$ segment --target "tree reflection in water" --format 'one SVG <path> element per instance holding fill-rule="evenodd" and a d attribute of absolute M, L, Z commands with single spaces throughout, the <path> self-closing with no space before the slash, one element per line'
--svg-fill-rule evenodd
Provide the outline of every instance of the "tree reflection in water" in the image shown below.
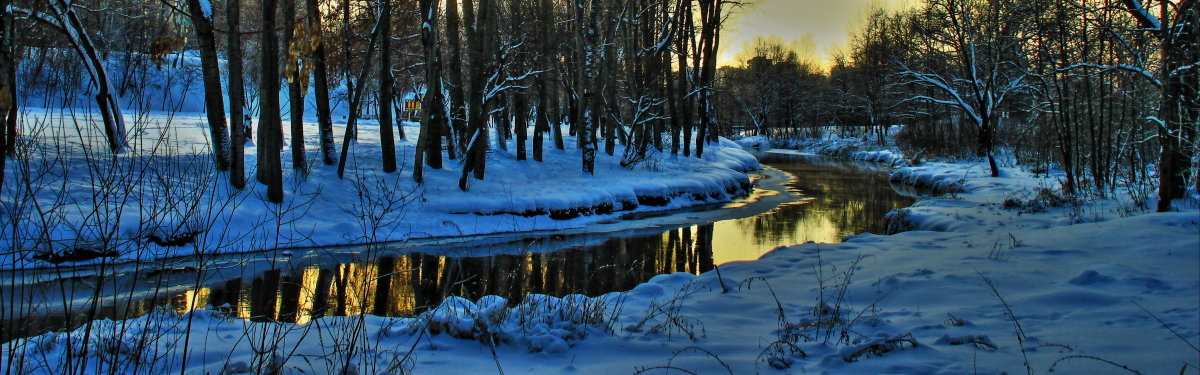
<path fill-rule="evenodd" d="M 610 239 L 599 245 L 579 247 L 551 253 L 504 254 L 485 257 L 448 257 L 417 253 L 377 257 L 371 262 L 353 262 L 328 266 L 317 265 L 287 270 L 276 269 L 259 272 L 248 284 L 237 278 L 169 298 L 169 304 L 179 311 L 206 306 L 217 306 L 242 318 L 257 321 L 274 320 L 303 323 L 320 316 L 368 313 L 383 316 L 411 316 L 434 306 L 447 296 L 458 296 L 474 300 L 485 295 L 500 295 L 515 303 L 532 293 L 560 296 L 575 293 L 593 296 L 613 291 L 628 290 L 656 275 L 676 272 L 701 273 L 713 269 L 713 224 L 668 230 L 660 235 Z"/>
<path fill-rule="evenodd" d="M 756 259 L 774 248 L 808 241 L 837 242 L 845 235 L 867 232 L 882 233 L 884 213 L 914 202 L 890 188 L 884 168 L 872 163 L 858 163 L 820 157 L 771 154 L 762 156 L 763 163 L 795 175 L 790 187 L 805 197 L 758 216 L 657 231 L 646 234 L 592 241 L 595 237 L 528 238 L 520 246 L 557 241 L 557 252 L 498 250 L 492 245 L 440 250 L 442 255 L 416 252 L 402 253 L 382 248 L 367 248 L 359 259 L 333 259 L 319 254 L 286 262 L 268 263 L 271 269 L 249 266 L 212 270 L 169 272 L 161 270 L 140 271 L 104 282 L 107 296 L 72 309 L 96 311 L 95 318 L 124 319 L 144 315 L 158 306 L 168 306 L 180 312 L 212 307 L 249 320 L 306 323 L 320 316 L 370 314 L 385 316 L 413 316 L 439 303 L 446 296 L 458 296 L 474 300 L 485 295 L 500 295 L 515 303 L 530 293 L 560 296 L 576 293 L 592 296 L 630 289 L 656 275 L 677 272 L 700 274 L 728 261 Z M 4 330 L 1 341 L 83 323 L 74 312 L 62 312 L 22 318 L 20 329 Z M 56 294 L 94 294 L 97 281 L 82 277 L 75 280 L 0 287 L 17 288 L 52 301 Z M 501 251 L 509 253 L 486 256 L 449 256 L 443 254 L 487 254 Z M 198 289 L 194 280 L 205 280 Z"/>

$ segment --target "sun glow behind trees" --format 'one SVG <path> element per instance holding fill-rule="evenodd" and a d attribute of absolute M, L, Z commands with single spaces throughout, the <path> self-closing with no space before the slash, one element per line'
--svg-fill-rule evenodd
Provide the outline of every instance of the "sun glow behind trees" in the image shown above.
<path fill-rule="evenodd" d="M 798 41 L 803 45 L 811 40 L 814 54 L 820 65 L 826 68 L 831 66 L 833 52 L 849 44 L 851 34 L 863 26 L 873 9 L 892 11 L 907 9 L 917 6 L 920 2 L 916 0 L 756 0 L 743 7 L 733 8 L 723 36 L 723 48 L 719 55 L 720 66 L 739 65 L 742 60 L 738 55 L 751 47 L 757 37 L 776 38 L 789 42 Z"/>

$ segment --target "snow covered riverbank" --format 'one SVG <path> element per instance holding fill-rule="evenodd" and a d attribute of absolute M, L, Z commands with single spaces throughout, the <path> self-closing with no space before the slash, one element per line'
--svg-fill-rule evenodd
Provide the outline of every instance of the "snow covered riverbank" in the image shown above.
<path fill-rule="evenodd" d="M 345 179 L 337 179 L 336 167 L 320 164 L 314 122 L 306 125 L 309 170 L 291 171 L 291 152 L 284 152 L 285 202 L 281 205 L 265 204 L 265 187 L 254 182 L 255 147 L 246 147 L 249 188 L 241 192 L 229 188 L 224 175 L 214 172 L 207 152 L 206 119 L 199 113 L 149 113 L 130 120 L 135 136 L 130 151 L 108 164 L 98 128 L 78 125 L 71 111 L 29 109 L 23 117 L 26 140 L 21 151 L 29 156 L 10 164 L 5 181 L 30 183 L 6 183 L 0 193 L 0 218 L 10 230 L 0 238 L 0 248 L 16 250 L 0 255 L 1 268 L 43 267 L 78 249 L 100 252 L 117 251 L 116 261 L 146 260 L 181 255 L 245 252 L 258 250 L 407 240 L 422 238 L 584 227 L 595 222 L 614 219 L 614 213 L 657 211 L 731 200 L 752 188 L 745 171 L 759 169 L 755 158 L 727 139 L 709 147 L 703 158 L 657 155 L 631 168 L 620 167 L 622 147 L 612 156 L 598 153 L 595 175 L 582 174 L 574 137 L 567 137 L 565 150 L 556 150 L 548 143 L 544 162 L 518 161 L 514 155 L 495 146 L 489 156 L 485 180 L 473 180 L 469 193 L 458 190 L 459 167 L 457 161 L 447 161 L 445 170 L 425 170 L 425 185 L 414 184 L 409 169 L 391 174 L 381 173 L 377 122 L 364 121 L 350 153 Z M 397 158 L 410 169 L 418 123 L 405 123 L 408 140 L 398 141 Z M 152 235 L 165 240 L 182 238 L 183 246 L 164 246 L 146 241 Z M 335 124 L 335 133 L 341 135 L 344 124 Z"/>
<path fill-rule="evenodd" d="M 417 318 L 329 317 L 302 324 L 242 321 L 213 310 L 181 315 L 168 311 L 124 322 L 98 322 L 90 332 L 55 333 L 8 343 L 0 360 L 22 359 L 21 373 L 57 373 L 72 366 L 121 372 L 260 373 L 276 368 L 284 373 L 497 373 L 667 373 L 727 373 L 934 374 L 1055 372 L 1076 373 L 1121 373 L 1110 361 L 1148 374 L 1200 372 L 1200 322 L 1200 213 L 1193 202 L 1174 213 L 1149 213 L 1122 199 L 1072 203 L 1055 198 L 1055 182 L 1007 167 L 1000 178 L 987 177 L 982 165 L 932 163 L 897 173 L 929 175 L 932 183 L 954 177 L 962 192 L 947 197 L 927 199 L 891 215 L 892 221 L 911 231 L 889 236 L 863 234 L 838 244 L 805 244 L 777 249 L 757 261 L 729 263 L 699 276 L 684 274 L 661 275 L 629 292 L 594 297 L 532 297 L 511 309 L 492 296 L 476 301 L 453 299 Z"/>

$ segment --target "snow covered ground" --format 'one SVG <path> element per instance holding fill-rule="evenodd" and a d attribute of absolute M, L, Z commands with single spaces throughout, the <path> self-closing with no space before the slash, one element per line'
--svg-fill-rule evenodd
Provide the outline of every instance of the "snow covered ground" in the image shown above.
<path fill-rule="evenodd" d="M 632 168 L 620 167 L 622 146 L 613 157 L 598 152 L 595 175 L 582 174 L 574 137 L 566 137 L 566 150 L 557 150 L 548 142 L 544 162 L 518 161 L 513 153 L 496 148 L 489 154 L 486 179 L 472 181 L 469 193 L 458 190 L 459 167 L 457 161 L 447 161 L 443 170 L 425 169 L 425 185 L 414 184 L 410 172 L 418 123 L 404 123 L 408 140 L 398 141 L 397 158 L 405 170 L 391 174 L 382 173 L 377 122 L 362 121 L 357 142 L 352 144 L 345 179 L 338 179 L 335 165 L 320 164 L 315 119 L 305 127 L 309 170 L 292 171 L 290 145 L 282 152 L 286 195 L 283 205 L 265 203 L 265 186 L 254 183 L 255 147 L 246 147 L 247 190 L 230 190 L 225 175 L 214 172 L 207 148 L 207 123 L 202 113 L 126 113 L 134 137 L 129 151 L 113 161 L 104 146 L 103 135 L 85 110 L 24 109 L 22 132 L 30 142 L 21 148 L 26 156 L 10 163 L 0 199 L 0 218 L 9 229 L 0 238 L 0 248 L 19 250 L 0 254 L 0 268 L 44 267 L 51 264 L 32 258 L 49 250 L 59 254 L 82 248 L 118 251 L 118 261 L 143 260 L 200 253 L 228 253 L 292 247 L 308 247 L 506 232 L 579 228 L 613 218 L 622 211 L 658 211 L 729 200 L 747 192 L 751 185 L 745 171 L 759 168 L 755 158 L 728 139 L 709 147 L 703 159 L 658 154 Z M 171 248 L 148 243 L 144 239 L 152 234 L 166 239 L 196 232 L 195 243 Z M 334 130 L 340 141 L 345 123 L 337 123 Z"/>
<path fill-rule="evenodd" d="M 988 177 L 985 165 L 932 163 L 897 170 L 896 177 L 937 184 L 951 178 L 961 192 L 925 200 L 889 215 L 892 225 L 909 231 L 893 235 L 857 235 L 837 244 L 810 243 L 776 249 L 756 261 L 732 262 L 699 276 L 680 274 L 661 275 L 631 291 L 594 297 L 531 297 L 511 309 L 495 296 L 473 301 L 453 298 L 418 318 L 326 317 L 304 324 L 241 321 L 214 310 L 181 315 L 165 311 L 129 321 L 96 323 L 90 332 L 53 333 L 8 343 L 0 361 L 23 360 L 22 373 L 57 373 L 74 368 L 131 373 L 185 372 L 190 373 L 354 373 L 738 373 L 920 374 L 1123 373 L 1122 365 L 1145 374 L 1200 373 L 1200 215 L 1194 199 L 1182 203 L 1178 212 L 1150 213 L 1124 199 L 1071 203 L 1054 195 L 1055 182 L 1007 167 L 999 178 Z"/>

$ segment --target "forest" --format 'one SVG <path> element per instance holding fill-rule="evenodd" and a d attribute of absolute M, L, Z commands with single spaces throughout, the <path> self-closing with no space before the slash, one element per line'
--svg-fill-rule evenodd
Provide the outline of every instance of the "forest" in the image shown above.
<path fill-rule="evenodd" d="M 144 374 L 675 373 L 1036 373 L 1056 371 L 1195 374 L 1200 368 L 1200 263 L 1200 4 L 1192 0 L 844 0 L 862 13 L 845 30 L 846 43 L 818 52 L 810 35 L 794 41 L 770 33 L 736 46 L 739 17 L 757 9 L 829 9 L 827 0 L 0 0 L 0 374 Z"/>
<path fill-rule="evenodd" d="M 581 170 L 591 173 L 597 150 L 612 155 L 616 144 L 626 145 L 622 165 L 636 164 L 652 152 L 700 156 L 717 136 L 762 134 L 775 138 L 802 138 L 834 127 L 845 134 L 882 134 L 888 126 L 904 125 L 896 141 L 912 155 L 989 157 L 1004 152 L 1019 164 L 1065 171 L 1065 192 L 1108 195 L 1120 184 L 1146 194 L 1160 185 L 1161 203 L 1183 197 L 1187 186 L 1195 185 L 1198 115 L 1195 1 L 930 0 L 903 12 L 875 10 L 828 66 L 783 41 L 762 39 L 742 53 L 738 64 L 718 66 L 720 40 L 723 20 L 747 4 L 731 0 L 429 1 L 269 0 L 107 1 L 17 1 L 5 1 L 2 70 L 5 74 L 7 118 L 4 145 L 10 156 L 18 136 L 19 109 L 32 88 L 62 96 L 81 90 L 94 97 L 112 152 L 122 151 L 126 126 L 121 115 L 136 95 L 136 70 L 178 63 L 179 51 L 198 52 L 215 169 L 230 173 L 229 184 L 244 187 L 246 168 L 240 143 L 258 137 L 255 180 L 270 187 L 270 201 L 282 200 L 282 126 L 291 127 L 292 170 L 305 170 L 303 119 L 306 103 L 315 102 L 321 163 L 343 165 L 362 116 L 398 124 L 411 113 L 400 108 L 419 97 L 421 130 L 411 176 L 419 183 L 424 168 L 441 169 L 447 159 L 463 165 L 459 188 L 468 190 L 468 178 L 485 179 L 487 149 L 515 140 L 517 159 L 541 161 L 544 147 L 564 148 L 561 134 L 580 135 Z M 396 171 L 395 138 L 404 138 L 403 127 L 380 126 L 382 171 Z M 345 110 L 345 134 L 333 134 L 331 107 Z M 66 67 L 48 75 L 46 66 Z M 105 65 L 120 60 L 120 71 Z"/>
<path fill-rule="evenodd" d="M 358 118 L 369 116 L 384 124 L 397 124 L 406 117 L 400 109 L 404 95 L 419 99 L 421 128 L 412 178 L 421 182 L 423 168 L 441 169 L 445 158 L 462 163 L 461 189 L 468 190 L 467 178 L 484 179 L 490 126 L 501 140 L 515 138 L 517 159 L 541 161 L 544 147 L 563 148 L 562 125 L 581 137 L 582 170 L 591 173 L 598 148 L 612 156 L 615 142 L 631 145 L 623 158 L 628 165 L 643 160 L 651 147 L 661 151 L 669 131 L 673 153 L 701 156 L 705 143 L 715 141 L 716 117 L 712 105 L 722 11 L 733 3 L 724 0 L 646 1 L 418 1 L 230 1 L 223 3 L 188 1 L 5 2 L 3 61 L 8 87 L 74 92 L 81 73 L 88 76 L 87 94 L 94 95 L 111 152 L 122 152 L 125 132 L 121 98 L 136 94 L 137 80 L 128 74 L 137 67 L 160 69 L 182 50 L 199 52 L 205 109 L 211 130 L 213 164 L 218 171 L 228 171 L 232 187 L 244 187 L 246 168 L 240 144 L 257 136 L 259 152 L 254 179 L 269 186 L 271 202 L 282 201 L 281 128 L 290 125 L 294 170 L 305 170 L 303 122 L 307 91 L 312 90 L 319 122 L 321 163 L 338 164 L 341 176 Z M 380 126 L 382 171 L 396 171 L 395 138 L 405 138 L 402 127 Z M 15 145 L 21 93 L 11 94 L 5 145 Z M 331 106 L 349 111 L 340 148 L 332 131 Z M 124 73 L 115 74 L 104 66 L 111 59 L 121 59 Z M 43 74 L 46 64 L 84 68 Z M 258 124 L 255 135 L 248 133 L 250 119 Z"/>

